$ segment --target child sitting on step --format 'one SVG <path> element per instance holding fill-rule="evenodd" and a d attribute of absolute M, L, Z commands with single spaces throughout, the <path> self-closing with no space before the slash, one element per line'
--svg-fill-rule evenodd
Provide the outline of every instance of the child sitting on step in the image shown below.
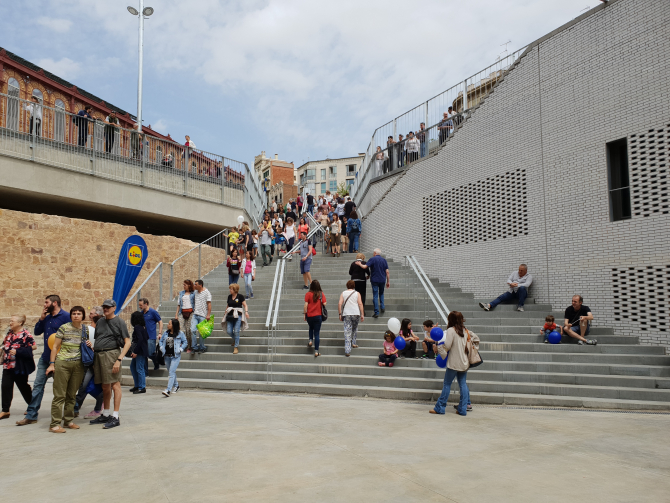
<path fill-rule="evenodd" d="M 391 331 L 387 330 L 384 334 L 384 340 L 383 344 L 384 352 L 379 355 L 379 359 L 378 366 L 382 367 L 387 366 L 392 368 L 397 357 L 398 351 L 394 344 L 395 335 Z"/>
<path fill-rule="evenodd" d="M 434 346 L 440 341 L 436 341 L 431 338 L 430 333 L 433 328 L 437 327 L 432 320 L 427 320 L 423 322 L 424 339 L 422 343 L 424 353 L 421 358 L 424 359 L 435 359 L 436 355 L 434 351 Z"/>
<path fill-rule="evenodd" d="M 548 339 L 547 335 L 553 331 L 557 331 L 562 334 L 562 327 L 558 327 L 555 322 L 555 318 L 551 315 L 547 315 L 545 319 L 545 323 L 541 329 L 539 333 L 544 334 L 544 343 L 548 343 Z"/>
<path fill-rule="evenodd" d="M 400 356 L 404 359 L 405 357 L 414 358 L 418 358 L 416 351 L 416 347 L 419 337 L 414 334 L 411 328 L 411 320 L 407 318 L 404 318 L 401 323 L 401 327 L 399 335 L 405 339 L 406 345 Z"/>

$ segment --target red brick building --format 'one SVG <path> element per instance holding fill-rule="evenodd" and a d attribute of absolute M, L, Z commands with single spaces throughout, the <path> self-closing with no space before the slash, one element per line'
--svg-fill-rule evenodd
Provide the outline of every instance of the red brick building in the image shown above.
<path fill-rule="evenodd" d="M 260 155 L 255 156 L 254 165 L 254 171 L 266 191 L 267 198 L 266 203 L 268 203 L 272 200 L 279 202 L 285 202 L 292 198 L 297 197 L 297 188 L 294 181 L 294 173 L 295 169 L 293 163 L 277 159 L 279 154 L 275 154 L 274 159 L 266 157 L 265 151 L 262 151 Z"/>

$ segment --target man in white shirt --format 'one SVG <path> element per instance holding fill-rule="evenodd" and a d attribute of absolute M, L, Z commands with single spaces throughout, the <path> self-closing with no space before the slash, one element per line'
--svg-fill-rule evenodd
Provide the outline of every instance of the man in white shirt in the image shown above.
<path fill-rule="evenodd" d="M 528 272 L 526 264 L 520 264 L 518 271 L 513 272 L 509 277 L 507 283 L 510 289 L 501 295 L 490 303 L 479 303 L 479 306 L 486 311 L 492 310 L 500 303 L 514 299 L 518 299 L 517 306 L 517 311 L 524 312 L 524 304 L 528 294 L 528 289 L 531 285 L 533 280 L 532 275 Z"/>
<path fill-rule="evenodd" d="M 211 292 L 204 287 L 203 281 L 199 279 L 195 281 L 194 287 L 196 291 L 194 295 L 194 310 L 191 316 L 192 350 L 194 353 L 201 352 L 206 352 L 207 348 L 197 329 L 197 325 L 202 321 L 209 318 L 211 314 L 211 303 L 212 299 Z M 200 344 L 197 344 L 198 339 L 200 339 Z"/>

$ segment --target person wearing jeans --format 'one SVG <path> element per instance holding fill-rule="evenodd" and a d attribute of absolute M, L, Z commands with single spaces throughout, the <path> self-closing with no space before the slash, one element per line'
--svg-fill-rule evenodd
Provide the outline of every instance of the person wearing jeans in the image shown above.
<path fill-rule="evenodd" d="M 197 325 L 204 320 L 209 319 L 211 312 L 211 301 L 212 299 L 211 292 L 205 288 L 202 280 L 196 280 L 194 285 L 196 290 L 194 297 L 194 310 L 191 316 L 191 322 L 192 344 L 193 352 L 205 352 L 207 348 L 204 343 L 197 328 Z M 198 344 L 198 339 L 200 339 L 200 344 Z"/>
<path fill-rule="evenodd" d="M 360 234 L 362 230 L 362 224 L 356 211 L 357 210 L 352 210 L 349 217 L 347 221 L 347 234 L 349 237 L 349 253 L 358 252 L 359 248 L 359 240 Z"/>
<path fill-rule="evenodd" d="M 146 393 L 146 378 L 148 355 L 149 336 L 146 329 L 144 314 L 140 311 L 132 312 L 131 319 L 131 324 L 134 328 L 132 336 L 131 356 L 132 360 L 130 368 L 134 383 L 134 385 L 130 390 L 133 394 Z"/>
<path fill-rule="evenodd" d="M 274 235 L 270 221 L 266 221 L 261 224 L 260 239 L 261 252 L 261 256 L 263 261 L 263 266 L 269 265 L 272 261 L 272 252 L 271 248 L 272 242 L 272 238 Z"/>
<path fill-rule="evenodd" d="M 227 299 L 227 307 L 224 314 L 227 327 L 227 332 L 233 341 L 232 345 L 234 346 L 233 354 L 238 354 L 238 350 L 241 324 L 246 322 L 248 315 L 248 308 L 244 296 L 239 294 L 239 284 L 231 284 L 229 287 L 230 294 Z"/>
<path fill-rule="evenodd" d="M 381 255 L 381 250 L 378 248 L 373 251 L 373 257 L 368 261 L 366 265 L 359 265 L 364 269 L 371 269 L 370 281 L 372 286 L 374 311 L 373 318 L 378 318 L 381 308 L 381 313 L 385 313 L 384 296 L 384 287 L 390 288 L 390 275 L 387 261 Z"/>
<path fill-rule="evenodd" d="M 255 280 L 256 266 L 255 261 L 253 258 L 253 252 L 247 250 L 245 258 L 242 262 L 241 269 L 244 276 L 245 288 L 246 299 L 254 298 L 253 294 L 252 281 Z"/>
<path fill-rule="evenodd" d="M 458 382 L 460 398 L 457 410 L 458 415 L 466 416 L 470 399 L 469 391 L 466 380 L 467 372 L 470 365 L 468 355 L 468 340 L 470 340 L 473 347 L 479 348 L 479 340 L 478 336 L 464 327 L 464 319 L 462 313 L 452 310 L 447 317 L 448 328 L 444 337 L 444 343 L 437 346 L 440 357 L 447 360 L 447 367 L 443 383 L 443 390 L 434 407 L 428 412 L 435 414 L 445 414 L 447 401 L 449 397 L 452 381 L 456 378 Z"/>
<path fill-rule="evenodd" d="M 508 278 L 507 284 L 509 288 L 507 292 L 504 293 L 488 304 L 479 302 L 479 306 L 486 311 L 492 310 L 499 304 L 510 300 L 517 299 L 517 311 L 524 312 L 524 304 L 528 294 L 528 289 L 531 285 L 533 280 L 532 276 L 528 271 L 526 264 L 521 264 L 518 269 L 510 274 Z"/>
<path fill-rule="evenodd" d="M 36 423 L 39 411 L 43 397 L 45 384 L 49 377 L 46 372 L 49 365 L 51 353 L 48 343 L 49 336 L 56 333 L 60 326 L 71 321 L 69 313 L 61 309 L 61 298 L 57 295 L 50 295 L 45 298 L 43 311 L 39 321 L 35 324 L 34 335 L 43 335 L 43 343 L 44 351 L 38 362 L 32 392 L 32 399 L 27 409 L 27 413 L 23 419 L 19 420 L 16 424 L 20 426 Z"/>
<path fill-rule="evenodd" d="M 179 321 L 176 318 L 169 321 L 167 329 L 160 338 L 159 347 L 164 356 L 165 362 L 169 377 L 167 388 L 161 393 L 165 396 L 168 397 L 177 392 L 179 388 L 176 372 L 179 365 L 182 352 L 188 347 L 188 343 L 184 334 L 180 329 Z"/>
<path fill-rule="evenodd" d="M 315 351 L 314 356 L 317 357 L 321 354 L 319 352 L 320 338 L 320 331 L 323 319 L 322 316 L 322 306 L 325 306 L 327 302 L 325 295 L 322 290 L 318 280 L 313 280 L 310 285 L 309 290 L 305 295 L 305 301 L 303 310 L 304 318 L 309 327 L 309 338 L 308 347 L 314 346 Z"/>

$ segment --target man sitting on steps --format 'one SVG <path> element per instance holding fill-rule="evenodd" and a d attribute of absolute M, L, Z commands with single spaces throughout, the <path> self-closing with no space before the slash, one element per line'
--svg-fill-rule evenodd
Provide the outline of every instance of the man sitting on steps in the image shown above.
<path fill-rule="evenodd" d="M 521 264 L 518 270 L 511 273 L 508 279 L 509 290 L 501 295 L 490 303 L 487 304 L 479 302 L 479 306 L 486 311 L 490 311 L 502 302 L 517 298 L 517 311 L 523 312 L 526 298 L 528 294 L 528 289 L 531 285 L 533 280 L 532 275 L 528 273 L 526 264 Z"/>
<path fill-rule="evenodd" d="M 589 307 L 583 305 L 583 297 L 580 295 L 574 295 L 572 298 L 572 305 L 565 310 L 565 316 L 563 329 L 563 333 L 572 337 L 578 339 L 578 344 L 597 345 L 597 339 L 585 339 L 590 331 L 590 323 L 594 318 Z"/>

